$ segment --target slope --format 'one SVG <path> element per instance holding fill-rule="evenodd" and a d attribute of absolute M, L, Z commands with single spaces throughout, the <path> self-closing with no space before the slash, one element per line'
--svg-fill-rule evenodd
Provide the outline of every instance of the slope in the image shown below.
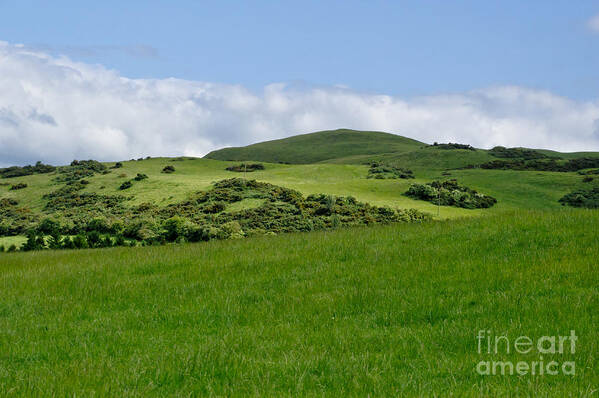
<path fill-rule="evenodd" d="M 304 164 L 325 161 L 349 156 L 407 152 L 427 145 L 415 140 L 392 134 L 380 132 L 339 129 L 340 130 L 324 131 L 299 135 L 287 138 L 259 143 L 243 147 L 224 148 L 207 154 L 205 158 L 218 160 L 257 161 L 276 163 Z"/>

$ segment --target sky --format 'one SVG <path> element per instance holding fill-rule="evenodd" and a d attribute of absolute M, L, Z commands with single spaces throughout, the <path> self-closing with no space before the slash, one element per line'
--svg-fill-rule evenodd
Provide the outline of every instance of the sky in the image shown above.
<path fill-rule="evenodd" d="M 456 141 L 487 148 L 495 145 L 536 147 L 568 151 L 599 150 L 599 1 L 355 1 L 109 1 L 95 2 L 67 1 L 0 0 L 0 165 L 29 163 L 39 160 L 61 164 L 76 158 L 115 160 L 141 156 L 176 155 L 201 156 L 214 149 L 325 129 L 350 128 L 387 131 L 428 142 Z"/>

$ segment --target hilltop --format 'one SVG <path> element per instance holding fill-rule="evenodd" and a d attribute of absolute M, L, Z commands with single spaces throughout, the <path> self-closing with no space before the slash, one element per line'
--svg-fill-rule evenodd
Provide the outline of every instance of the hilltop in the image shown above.
<path fill-rule="evenodd" d="M 293 136 L 288 138 L 263 142 L 243 147 L 225 148 L 211 152 L 204 158 L 219 160 L 240 161 L 258 161 L 276 163 L 307 164 L 360 155 L 372 155 L 386 153 L 408 152 L 427 145 L 416 140 L 389 133 L 370 131 L 361 131 L 345 129 L 329 130 Z"/>
<path fill-rule="evenodd" d="M 292 164 L 312 164 L 317 163 L 340 164 L 369 164 L 375 162 L 382 162 L 416 170 L 442 170 L 474 167 L 500 159 L 547 159 L 559 159 L 565 161 L 573 159 L 599 157 L 598 152 L 579 152 L 567 153 L 541 149 L 517 148 L 506 148 L 502 151 L 481 149 L 462 144 L 446 144 L 430 145 L 408 137 L 382 132 L 339 129 L 298 135 L 282 139 L 262 142 L 242 147 L 225 148 L 211 152 L 203 158 L 226 161 L 251 161 Z"/>

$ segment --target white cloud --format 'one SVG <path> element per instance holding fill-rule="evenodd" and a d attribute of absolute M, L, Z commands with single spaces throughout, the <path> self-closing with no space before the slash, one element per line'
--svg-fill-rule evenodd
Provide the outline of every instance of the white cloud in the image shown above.
<path fill-rule="evenodd" d="M 422 97 L 408 100 L 392 96 L 364 94 L 342 87 L 298 88 L 280 83 L 269 85 L 258 95 L 241 86 L 171 79 L 157 80 L 128 79 L 101 66 L 79 63 L 63 57 L 54 57 L 36 50 L 0 42 L 0 164 L 21 164 L 40 160 L 60 164 L 74 159 L 91 158 L 103 160 L 118 160 L 149 155 L 187 155 L 200 156 L 223 146 L 240 145 L 307 132 L 344 127 L 394 132 L 428 142 L 464 142 L 480 147 L 499 145 L 539 147 L 563 150 L 599 150 L 599 102 L 571 100 L 548 92 L 517 87 L 495 87 L 457 94 Z"/>
<path fill-rule="evenodd" d="M 590 19 L 588 22 L 588 27 L 593 31 L 599 33 L 599 14 Z"/>

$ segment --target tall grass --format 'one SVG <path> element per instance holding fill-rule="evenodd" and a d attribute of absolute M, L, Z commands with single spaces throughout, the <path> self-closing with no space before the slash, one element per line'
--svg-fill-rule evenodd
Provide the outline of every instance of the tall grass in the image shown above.
<path fill-rule="evenodd" d="M 419 225 L 396 225 L 229 241 L 159 247 L 0 254 L 0 396 L 139 396 L 250 395 L 465 396 L 590 396 L 598 387 L 599 301 L 599 274 L 597 270 L 599 211 L 521 212 Z M 566 335 L 574 329 L 579 337 L 576 353 L 558 356 L 558 360 L 576 360 L 576 376 L 479 376 L 474 369 L 483 356 L 477 353 L 476 333 L 482 329 L 512 336 Z M 519 361 L 522 357 L 512 352 L 497 359 Z"/>

